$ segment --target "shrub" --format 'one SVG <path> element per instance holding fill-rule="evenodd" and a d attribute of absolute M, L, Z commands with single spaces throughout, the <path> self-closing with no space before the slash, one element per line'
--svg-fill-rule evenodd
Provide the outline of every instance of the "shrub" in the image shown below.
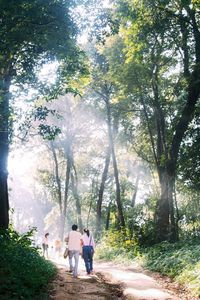
<path fill-rule="evenodd" d="M 100 244 L 97 245 L 96 254 L 96 255 L 99 259 L 116 260 L 122 261 L 122 259 L 131 259 L 137 256 L 138 254 L 138 243 L 136 240 L 132 239 L 128 236 L 128 232 L 113 230 L 114 231 L 109 231 L 104 233 Z"/>
<path fill-rule="evenodd" d="M 48 283 L 56 275 L 56 269 L 54 265 L 40 256 L 36 247 L 32 246 L 31 238 L 33 234 L 33 230 L 31 230 L 27 233 L 23 235 L 19 235 L 16 231 L 9 229 L 0 233 L 0 283 L 1 281 L 0 290 L 1 300 L 18 299 L 24 299 L 28 300 L 35 299 L 45 299 L 45 293 Z"/>
<path fill-rule="evenodd" d="M 144 266 L 150 269 L 172 277 L 175 281 L 180 283 L 186 286 L 193 296 L 198 297 L 200 296 L 200 271 L 199 269 L 200 263 L 199 259 L 200 247 L 199 241 L 195 238 L 194 240 L 184 241 L 172 244 L 173 243 L 163 242 L 150 248 L 143 248 Z"/>
<path fill-rule="evenodd" d="M 96 251 L 97 257 L 101 259 L 112 260 L 123 263 L 131 261 L 137 257 L 143 265 L 145 267 L 153 271 L 156 271 L 169 276 L 175 281 L 180 283 L 187 287 L 193 297 L 200 297 L 200 262 L 199 258 L 200 248 L 199 238 L 197 237 L 192 238 L 175 243 L 163 242 L 150 247 L 151 246 L 139 246 L 137 241 L 128 238 L 128 234 L 123 232 L 115 231 L 111 231 L 105 233 Z"/>

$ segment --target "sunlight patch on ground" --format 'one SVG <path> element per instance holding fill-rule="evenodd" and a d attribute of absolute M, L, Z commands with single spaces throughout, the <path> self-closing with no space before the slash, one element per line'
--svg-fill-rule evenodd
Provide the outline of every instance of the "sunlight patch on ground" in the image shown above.
<path fill-rule="evenodd" d="M 137 273 L 125 271 L 123 269 L 122 271 L 118 270 L 117 269 L 117 273 L 115 269 L 110 269 L 109 272 L 112 276 L 116 277 L 114 278 L 120 281 L 123 280 L 130 280 L 138 283 L 139 280 L 139 283 L 142 279 L 143 284 L 145 280 L 145 283 L 151 284 L 154 283 L 155 285 L 154 279 L 144 274 L 140 273 L 137 272 Z"/>
<path fill-rule="evenodd" d="M 118 267 L 111 263 L 101 263 L 97 266 L 97 270 L 108 275 L 110 277 L 117 282 L 120 282 L 124 284 L 124 295 L 127 296 L 127 299 L 144 300 L 177 300 L 176 296 L 171 295 L 157 283 L 155 279 L 145 274 L 141 270 L 141 268 L 136 265 L 128 269 L 124 266 L 119 265 Z"/>
<path fill-rule="evenodd" d="M 103 274 L 108 282 L 116 283 L 122 283 L 124 287 L 123 293 L 127 300 L 173 300 L 179 300 L 176 296 L 172 295 L 166 290 L 159 285 L 154 278 L 147 275 L 143 273 L 140 267 L 135 264 L 128 268 L 126 266 L 122 265 L 117 266 L 111 263 L 103 263 L 94 261 L 94 267 L 95 273 L 99 273 Z M 79 263 L 79 274 L 78 278 L 83 280 L 86 282 L 93 282 L 97 275 L 91 276 L 86 275 L 86 273 L 83 259 L 80 256 Z M 55 260 L 56 263 L 65 270 L 69 270 L 69 266 L 68 259 L 64 259 L 61 257 Z"/>
<path fill-rule="evenodd" d="M 154 300 L 158 299 L 160 300 L 175 299 L 170 297 L 168 297 L 170 296 L 166 293 L 160 290 L 156 289 L 145 289 L 145 286 L 143 286 L 143 290 L 139 290 L 135 288 L 126 288 L 124 292 L 124 295 L 129 296 L 134 296 L 134 299 L 140 299 L 151 300 L 155 299 Z"/>

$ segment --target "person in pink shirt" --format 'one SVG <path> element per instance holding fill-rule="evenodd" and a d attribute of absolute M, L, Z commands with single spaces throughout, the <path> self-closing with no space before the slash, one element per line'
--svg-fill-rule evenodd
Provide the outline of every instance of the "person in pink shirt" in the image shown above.
<path fill-rule="evenodd" d="M 94 249 L 95 245 L 93 237 L 88 229 L 84 229 L 84 231 L 82 237 L 82 242 L 83 258 L 85 263 L 86 271 L 88 275 L 93 273 L 93 261 Z"/>
<path fill-rule="evenodd" d="M 49 233 L 46 233 L 42 243 L 43 253 L 44 258 L 46 253 L 46 257 L 48 260 L 48 251 L 49 243 L 48 239 Z"/>
<path fill-rule="evenodd" d="M 78 268 L 79 256 L 81 248 L 82 241 L 81 240 L 81 233 L 77 231 L 78 227 L 75 223 L 73 226 L 72 224 L 72 229 L 65 240 L 68 244 L 69 258 L 70 272 L 72 272 L 73 277 L 77 278 L 78 274 Z M 74 259 L 74 266 L 73 263 L 73 257 Z"/>

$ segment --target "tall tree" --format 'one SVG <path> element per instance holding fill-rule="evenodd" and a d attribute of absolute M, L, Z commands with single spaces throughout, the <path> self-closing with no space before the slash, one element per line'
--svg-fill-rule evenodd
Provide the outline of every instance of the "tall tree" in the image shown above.
<path fill-rule="evenodd" d="M 119 221 L 119 226 L 123 228 L 125 227 L 125 222 L 122 204 L 121 199 L 120 185 L 119 176 L 119 172 L 116 155 L 115 146 L 115 122 L 114 117 L 112 113 L 111 107 L 112 95 L 114 91 L 114 86 L 112 80 L 108 75 L 109 65 L 104 55 L 99 53 L 95 49 L 92 59 L 94 59 L 92 73 L 92 77 L 91 88 L 93 91 L 93 97 L 96 98 L 105 104 L 105 111 L 107 127 L 108 135 L 108 140 L 112 161 L 115 181 L 116 193 L 116 199 L 117 209 Z"/>
<path fill-rule="evenodd" d="M 102 208 L 103 196 L 105 188 L 105 184 L 107 179 L 109 167 L 110 161 L 110 156 L 111 156 L 110 152 L 110 148 L 109 146 L 106 153 L 105 162 L 105 163 L 101 179 L 101 181 L 99 189 L 97 202 L 96 217 L 96 235 L 98 238 L 101 232 L 102 214 Z"/>
<path fill-rule="evenodd" d="M 77 122 L 79 115 L 82 111 L 80 102 L 75 100 L 71 96 L 61 97 L 59 98 L 54 105 L 62 116 L 60 120 L 56 120 L 56 124 L 60 127 L 62 131 L 59 137 L 58 137 L 53 141 L 51 141 L 51 149 L 53 156 L 54 164 L 54 168 L 53 172 L 54 174 L 57 187 L 56 199 L 59 205 L 60 211 L 60 238 L 63 239 L 64 231 L 67 217 L 67 213 L 69 201 L 70 196 L 73 195 L 75 202 L 76 213 L 79 227 L 81 231 L 83 229 L 81 212 L 81 208 L 80 199 L 78 191 L 78 175 L 76 169 L 74 155 L 77 139 L 78 134 L 80 139 L 83 130 L 79 127 L 85 127 L 78 122 L 84 121 L 80 118 Z M 60 174 L 64 173 L 64 175 Z"/>
<path fill-rule="evenodd" d="M 199 14 L 199 3 L 194 1 L 151 1 L 147 0 L 130 2 L 131 1 L 118 1 L 120 7 L 119 11 L 121 27 L 120 33 L 124 40 L 126 46 L 123 51 L 126 53 L 125 62 L 125 67 L 122 71 L 124 78 L 120 78 L 128 92 L 127 96 L 131 99 L 136 109 L 137 105 L 142 112 L 140 118 L 148 133 L 154 161 L 158 172 L 161 192 L 160 198 L 157 203 L 156 216 L 156 237 L 158 241 L 169 239 L 175 240 L 178 238 L 174 212 L 173 188 L 176 176 L 178 159 L 182 142 L 186 136 L 189 125 L 193 119 L 199 98 L 200 92 L 200 34 L 199 27 L 200 23 Z"/>
<path fill-rule="evenodd" d="M 37 68 L 45 62 L 57 59 L 63 63 L 62 68 L 59 69 L 59 73 L 65 76 L 67 83 L 69 73 L 73 73 L 78 67 L 78 50 L 75 45 L 76 39 L 76 29 L 69 12 L 72 7 L 72 1 L 52 1 L 54 0 L 43 1 L 35 0 L 31 2 L 27 0 L 13 1 L 2 0 L 0 3 L 0 24 L 1 22 L 0 37 L 1 42 L 0 49 L 0 65 L 0 126 L 0 227 L 7 228 L 9 223 L 8 208 L 9 210 L 7 179 L 8 175 L 7 168 L 7 162 L 9 147 L 10 125 L 10 89 L 11 83 L 16 84 L 21 84 L 30 82 L 34 83 L 36 79 Z"/>

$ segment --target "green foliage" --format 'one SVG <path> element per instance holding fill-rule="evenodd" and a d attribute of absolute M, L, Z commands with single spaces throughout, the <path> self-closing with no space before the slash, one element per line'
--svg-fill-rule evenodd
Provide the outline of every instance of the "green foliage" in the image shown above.
<path fill-rule="evenodd" d="M 195 212 L 191 211 L 187 214 L 182 216 L 182 220 L 179 223 L 179 228 L 180 236 L 183 238 L 198 238 L 200 235 L 200 226 L 199 215 L 199 211 Z M 188 208 L 190 209 L 189 205 Z M 187 208 L 186 206 L 185 209 Z M 197 218 L 199 219 L 196 219 Z"/>
<path fill-rule="evenodd" d="M 189 188 L 194 191 L 200 191 L 200 184 L 199 180 L 200 172 L 200 155 L 199 151 L 200 147 L 200 107 L 198 104 L 198 106 L 195 117 L 192 123 L 187 132 L 187 134 L 182 144 L 179 159 L 179 167 L 178 165 L 179 177 L 178 175 L 179 180 L 183 182 L 183 185 Z"/>
<path fill-rule="evenodd" d="M 193 295 L 199 297 L 200 295 L 200 283 L 199 285 L 200 279 L 200 262 L 198 262 L 191 266 L 186 268 L 177 278 L 178 282 L 182 284 L 186 284 L 189 290 L 191 290 Z"/>
<path fill-rule="evenodd" d="M 142 250 L 144 259 L 144 266 L 151 270 L 160 272 L 171 277 L 176 281 L 187 286 L 187 287 L 191 292 L 194 296 L 200 296 L 200 282 L 199 280 L 200 276 L 199 263 L 200 265 L 199 256 L 200 248 L 199 239 L 192 239 L 189 241 L 183 241 L 173 244 L 166 242 L 161 243 L 154 246 L 150 248 L 146 248 Z"/>
<path fill-rule="evenodd" d="M 52 126 L 45 124 L 40 124 L 38 127 L 39 134 L 43 137 L 44 140 L 54 140 L 57 135 L 61 133 L 61 129 L 60 128 L 56 126 Z"/>
<path fill-rule="evenodd" d="M 133 258 L 132 259 L 138 255 L 139 255 L 138 248 L 138 243 L 136 239 L 131 239 L 128 232 L 120 231 L 113 231 L 115 230 L 111 231 L 104 232 L 101 242 L 98 246 L 96 252 L 96 254 L 99 259 L 103 259 L 119 261 L 126 260 Z"/>
<path fill-rule="evenodd" d="M 131 233 L 131 236 L 135 239 L 137 239 L 139 245 L 142 246 L 147 246 L 155 244 L 155 225 L 154 214 L 157 198 L 152 196 L 149 196 L 145 201 L 145 202 L 146 203 L 134 205 L 136 206 L 130 210 L 129 211 L 126 215 L 127 220 L 126 223 Z"/>
<path fill-rule="evenodd" d="M 137 239 L 128 239 L 128 232 L 110 231 L 104 234 L 102 239 L 97 248 L 96 254 L 99 259 L 110 260 L 120 263 L 129 263 L 135 259 L 140 260 L 144 267 L 153 271 L 156 271 L 168 276 L 172 277 L 174 281 L 186 286 L 192 295 L 196 297 L 200 297 L 200 263 L 199 259 L 200 245 L 200 240 L 198 237 L 185 240 L 175 243 L 164 242 L 157 244 L 152 247 L 143 246 L 139 246 Z"/>
<path fill-rule="evenodd" d="M 2 11 L 0 37 L 2 42 L 2 46 L 0 50 L 0 61 L 4 76 L 7 69 L 10 67 L 10 75 L 17 83 L 22 84 L 36 81 L 36 76 L 37 72 L 43 64 L 56 59 L 63 62 L 63 66 L 58 71 L 65 76 L 74 73 L 74 64 L 77 69 L 77 59 L 79 51 L 75 44 L 76 42 L 77 29 L 70 14 L 70 10 L 73 5 L 72 1 L 30 1 L 23 0 L 19 1 L 9 1 L 2 0 L 0 3 L 1 13 Z"/>
<path fill-rule="evenodd" d="M 11 93 L 6 96 L 6 94 L 9 89 L 4 87 L 4 82 L 12 83 L 19 94 L 26 91 L 25 99 L 29 98 L 29 101 L 35 101 L 37 98 L 42 97 L 49 101 L 58 97 L 58 95 L 70 92 L 77 94 L 81 93 L 77 88 L 81 86 L 80 79 L 88 76 L 88 67 L 86 63 L 87 59 L 83 51 L 77 46 L 76 39 L 78 30 L 73 19 L 71 11 L 75 5 L 75 1 L 53 1 L 55 0 L 41 1 L 35 0 L 30 2 L 26 0 L 14 1 L 9 1 L 1 0 L 0 5 L 1 15 L 0 20 L 1 24 L 0 35 L 1 44 L 0 51 L 0 87 L 2 90 L 0 97 L 0 104 L 5 102 L 7 97 L 11 98 Z M 57 76 L 54 83 L 48 81 L 49 78 L 39 78 L 39 74 L 42 68 L 53 62 L 58 62 L 58 66 L 55 72 Z M 42 135 L 45 139 L 52 139 L 59 133 L 59 129 L 48 126 L 41 125 L 38 129 L 38 133 Z M 41 111 L 32 112 L 33 115 L 39 119 L 45 121 L 45 111 L 46 107 Z M 26 118 L 26 124 L 21 125 L 19 129 L 24 131 L 30 129 L 31 125 L 31 120 L 28 115 L 28 121 Z M 34 87 L 34 93 L 30 97 L 28 91 Z M 13 99 L 21 100 L 20 99 L 13 91 Z M 10 127 L 16 120 L 10 118 Z M 0 115 L 3 111 L 3 107 L 0 107 Z M 9 116 L 9 111 L 3 117 Z M 11 127 L 9 129 L 11 137 Z M 25 136 L 28 134 L 23 132 Z"/>
<path fill-rule="evenodd" d="M 52 280 L 56 273 L 56 269 L 53 264 L 47 261 L 39 255 L 37 247 L 32 246 L 31 236 L 32 237 L 34 230 L 31 230 L 24 235 L 20 235 L 15 231 L 11 229 L 5 231 L 1 231 L 0 236 L 0 283 L 1 281 L 0 290 L 1 300 L 18 299 L 40 299 L 42 300 L 46 298 L 45 293 L 48 283 Z"/>

